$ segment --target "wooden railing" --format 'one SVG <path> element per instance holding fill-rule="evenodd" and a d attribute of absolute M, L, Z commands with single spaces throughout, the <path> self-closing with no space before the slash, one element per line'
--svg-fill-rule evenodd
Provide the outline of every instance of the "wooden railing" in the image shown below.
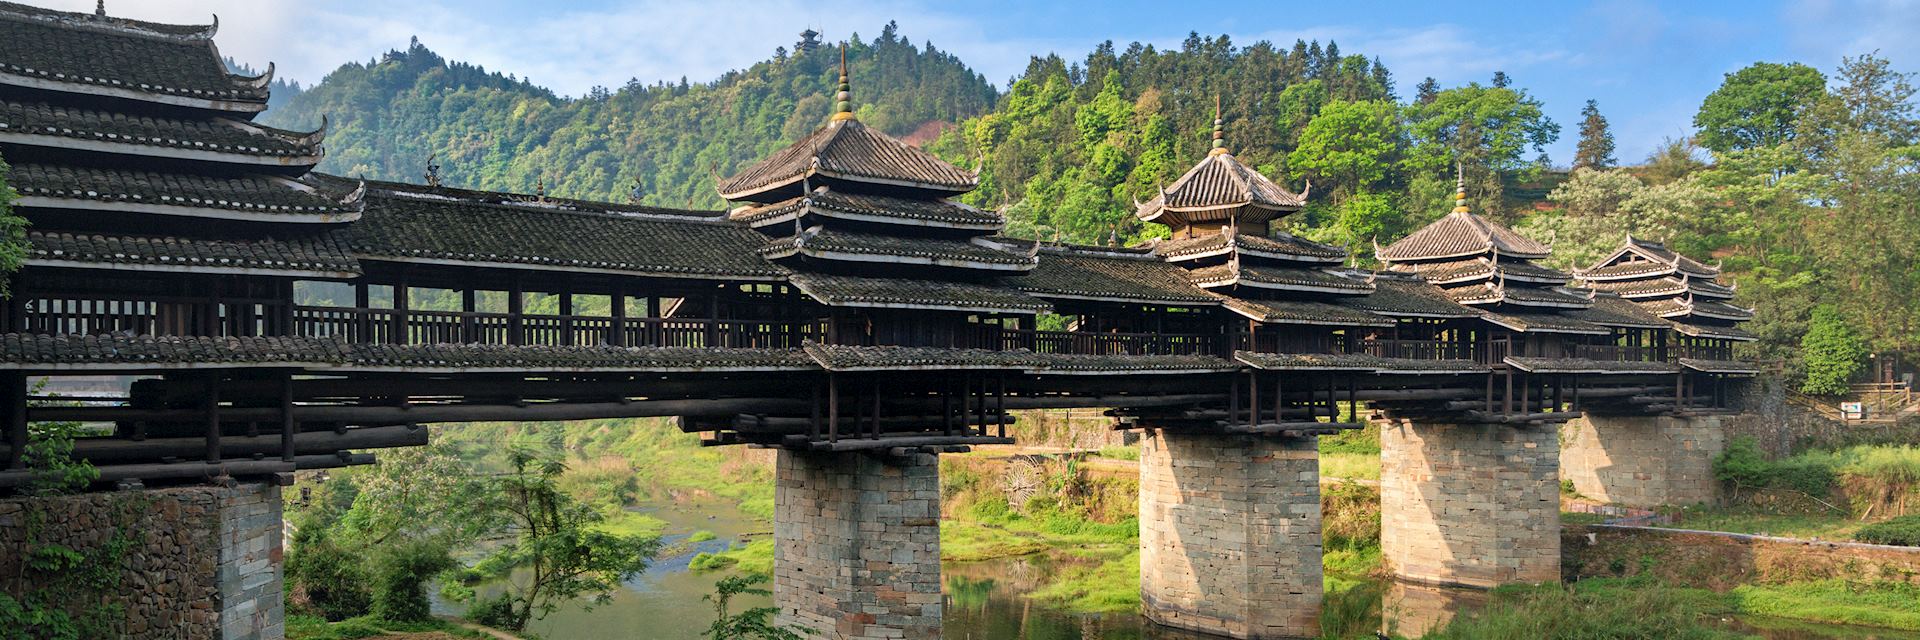
<path fill-rule="evenodd" d="M 1355 351 L 1380 357 L 1428 360 L 1471 360 L 1474 356 L 1472 344 L 1447 340 L 1364 339 L 1360 343 Z"/>
<path fill-rule="evenodd" d="M 1023 349 L 1037 353 L 1087 354 L 1140 356 L 1161 355 L 1220 355 L 1220 336 L 1187 333 L 1101 333 L 1077 331 L 1043 331 L 1020 329 L 1006 329 L 981 324 L 969 346 L 1000 351 Z"/>
<path fill-rule="evenodd" d="M 1648 362 L 1660 360 L 1660 351 L 1657 347 L 1634 345 L 1568 345 L 1565 350 L 1567 357 L 1614 362 Z"/>
<path fill-rule="evenodd" d="M 802 340 L 818 340 L 824 331 L 820 323 L 805 321 L 657 318 L 618 318 L 606 316 L 515 315 L 485 312 L 409 311 L 402 323 L 392 309 L 300 306 L 293 311 L 296 336 L 338 337 L 350 342 L 429 344 L 434 343 L 471 343 L 529 345 L 595 345 L 756 348 L 798 348 Z"/>

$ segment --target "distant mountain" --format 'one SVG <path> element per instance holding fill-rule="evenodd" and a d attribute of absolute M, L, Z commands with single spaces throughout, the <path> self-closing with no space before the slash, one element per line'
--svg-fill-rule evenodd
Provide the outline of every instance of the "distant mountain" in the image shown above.
<path fill-rule="evenodd" d="M 330 122 L 323 172 L 380 179 L 421 182 L 430 156 L 436 156 L 445 183 L 470 188 L 531 191 L 540 183 L 554 195 L 624 201 L 639 188 L 644 204 L 717 208 L 724 204 L 714 192 L 712 173 L 727 174 L 826 123 L 837 79 L 838 48 L 825 46 L 796 56 L 780 48 L 774 57 L 706 83 L 630 83 L 616 90 L 597 88 L 580 98 L 568 99 L 520 78 L 441 58 L 416 40 L 405 51 L 391 51 L 378 60 L 343 65 L 309 88 L 275 89 L 275 106 L 260 118 L 264 124 L 295 129 L 316 127 L 324 114 Z M 889 23 L 878 38 L 862 42 L 856 33 L 847 51 L 861 120 L 894 134 L 932 137 L 942 126 L 989 111 L 999 97 L 993 86 L 951 54 L 909 42 Z"/>

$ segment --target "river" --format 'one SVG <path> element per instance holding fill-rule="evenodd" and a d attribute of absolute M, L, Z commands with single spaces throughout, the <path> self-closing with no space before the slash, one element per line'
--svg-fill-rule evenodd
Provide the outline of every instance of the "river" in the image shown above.
<path fill-rule="evenodd" d="M 705 600 L 718 576 L 688 572 L 687 563 L 697 552 L 722 550 L 732 544 L 771 534 L 768 524 L 742 515 L 730 505 L 710 502 L 643 507 L 639 510 L 667 521 L 665 551 L 647 570 L 616 591 L 611 602 L 588 611 L 568 606 L 533 624 L 530 630 L 549 640 L 697 640 L 714 617 L 712 603 Z M 1157 627 L 1136 614 L 1076 614 L 1049 607 L 1023 596 L 1076 559 L 1062 555 L 1038 554 L 976 562 L 947 562 L 943 567 L 946 600 L 944 640 L 1215 640 L 1210 636 Z M 1484 593 L 1395 584 L 1382 592 L 1388 627 L 1401 633 L 1418 632 L 1484 603 Z M 1774 640 L 1920 640 L 1920 633 L 1902 632 L 1759 618 L 1724 619 L 1726 626 Z M 732 604 L 734 611 L 772 604 L 766 597 L 741 597 Z M 699 543 L 688 542 L 688 536 L 697 531 L 709 531 L 716 537 Z M 458 609 L 436 601 L 437 613 L 458 613 Z"/>

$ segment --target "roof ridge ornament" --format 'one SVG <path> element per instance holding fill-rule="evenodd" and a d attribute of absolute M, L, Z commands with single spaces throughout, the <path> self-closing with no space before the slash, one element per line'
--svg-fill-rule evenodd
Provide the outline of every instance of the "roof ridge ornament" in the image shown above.
<path fill-rule="evenodd" d="M 847 65 L 847 43 L 843 42 L 841 48 L 839 85 L 836 95 L 836 110 L 831 118 L 831 122 L 851 121 L 855 119 L 852 106 L 852 97 L 851 88 Z"/>
<path fill-rule="evenodd" d="M 1209 156 L 1225 155 L 1229 154 L 1224 138 L 1224 121 L 1222 117 L 1221 97 L 1217 94 L 1214 113 L 1212 139 Z"/>
<path fill-rule="evenodd" d="M 106 18 L 107 14 L 105 6 L 105 0 L 97 0 L 95 13 L 93 14 L 98 18 Z"/>
<path fill-rule="evenodd" d="M 436 162 L 437 158 L 437 153 L 431 154 L 427 164 L 426 171 L 424 178 L 426 185 L 430 187 L 442 187 L 440 173 L 441 165 Z"/>

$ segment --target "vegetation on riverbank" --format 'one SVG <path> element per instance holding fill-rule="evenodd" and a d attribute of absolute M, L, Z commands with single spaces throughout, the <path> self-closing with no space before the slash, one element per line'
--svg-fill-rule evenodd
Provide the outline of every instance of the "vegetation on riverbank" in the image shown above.
<path fill-rule="evenodd" d="M 286 617 L 286 637 L 292 640 L 354 640 L 363 639 L 386 640 L 493 640 L 495 636 L 472 630 L 444 620 L 430 620 L 419 622 L 395 622 L 368 615 L 330 623 L 324 617 L 292 613 Z"/>
<path fill-rule="evenodd" d="M 1920 505 L 1920 447 L 1909 445 L 1854 445 L 1831 450 L 1813 450 L 1778 459 L 1768 458 L 1751 438 L 1735 438 L 1715 461 L 1715 476 L 1724 484 L 1728 498 L 1726 505 L 1678 510 L 1676 526 L 1683 528 L 1830 540 L 1854 540 L 1887 544 L 1914 544 L 1903 532 L 1902 516 L 1911 518 Z M 1879 525 L 1875 521 L 1893 519 L 1889 524 Z"/>

